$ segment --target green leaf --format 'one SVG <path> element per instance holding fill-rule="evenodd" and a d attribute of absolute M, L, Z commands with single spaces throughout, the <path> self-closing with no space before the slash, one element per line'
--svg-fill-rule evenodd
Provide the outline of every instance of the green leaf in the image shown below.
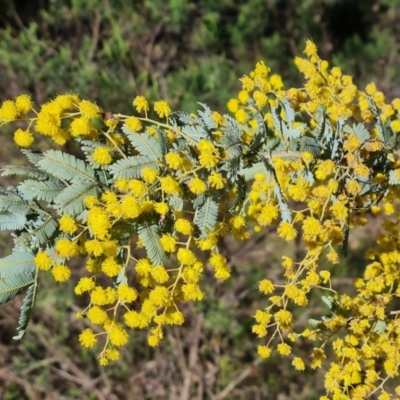
<path fill-rule="evenodd" d="M 158 138 L 158 141 L 160 145 L 161 152 L 164 157 L 168 152 L 170 147 L 170 143 L 164 131 L 160 129 L 156 129 L 157 134 Z"/>
<path fill-rule="evenodd" d="M 31 205 L 24 200 L 18 195 L 10 192 L 6 195 L 0 195 L 0 210 L 8 211 L 14 214 L 26 215 L 31 209 Z"/>
<path fill-rule="evenodd" d="M 155 170 L 159 170 L 158 164 L 153 160 L 146 156 L 131 156 L 127 158 L 119 160 L 111 165 L 110 169 L 110 173 L 114 176 L 114 180 L 124 178 L 135 178 L 140 179 L 143 168 L 150 168 Z"/>
<path fill-rule="evenodd" d="M 126 134 L 132 145 L 141 155 L 146 156 L 153 161 L 161 159 L 163 155 L 159 141 L 155 138 L 147 133 L 137 133 L 130 130 L 124 123 L 122 130 Z"/>
<path fill-rule="evenodd" d="M 178 211 L 182 211 L 184 205 L 182 197 L 181 197 L 177 195 L 173 195 L 167 199 L 169 205 L 173 210 Z"/>
<path fill-rule="evenodd" d="M 87 182 L 77 182 L 65 188 L 54 200 L 55 207 L 60 214 L 68 214 L 72 216 L 79 215 L 85 208 L 84 201 L 85 197 L 92 195 L 96 196 L 99 190 L 97 183 Z"/>
<path fill-rule="evenodd" d="M 21 151 L 27 158 L 32 164 L 37 165 L 39 161 L 43 158 L 43 153 L 26 149 L 22 149 Z"/>
<path fill-rule="evenodd" d="M 308 152 L 312 154 L 315 158 L 319 157 L 322 151 L 322 146 L 316 138 L 308 136 L 302 136 L 298 144 L 298 150 L 302 152 Z"/>
<path fill-rule="evenodd" d="M 392 140 L 388 131 L 385 125 L 382 121 L 379 111 L 374 101 L 370 96 L 368 99 L 368 103 L 373 114 L 376 122 L 376 127 L 377 127 L 380 134 L 380 139 L 385 142 L 385 143 L 389 148 L 393 148 L 393 145 Z"/>
<path fill-rule="evenodd" d="M 167 257 L 163 249 L 161 244 L 160 239 L 159 229 L 157 223 L 149 221 L 141 221 L 138 227 L 138 235 L 144 246 L 151 261 L 154 266 L 162 264 L 166 261 Z"/>
<path fill-rule="evenodd" d="M 207 105 L 200 102 L 197 103 L 202 107 L 203 107 L 204 111 L 200 110 L 198 111 L 198 115 L 199 115 L 202 121 L 206 126 L 209 130 L 216 129 L 217 125 L 215 121 L 212 117 L 212 111 Z"/>
<path fill-rule="evenodd" d="M 35 282 L 34 278 L 32 273 L 22 273 L 20 274 L 8 274 L 10 275 L 0 277 L 0 304 L 3 304 L 13 299 L 20 293 L 24 291 L 24 290 Z"/>
<path fill-rule="evenodd" d="M 0 277 L 6 276 L 10 274 L 31 273 L 35 271 L 36 267 L 34 261 L 34 256 L 31 252 L 23 251 L 16 251 L 7 256 L 1 259 L 0 260 Z"/>
<path fill-rule="evenodd" d="M 205 200 L 204 204 L 201 207 L 197 208 L 195 216 L 193 221 L 195 225 L 199 228 L 200 232 L 200 239 L 208 239 L 209 232 L 213 231 L 216 223 L 219 209 L 219 204 L 212 196 L 208 196 Z"/>
<path fill-rule="evenodd" d="M 241 137 L 242 133 L 236 121 L 230 117 L 226 117 L 226 128 L 222 129 L 224 133 L 221 139 L 221 144 L 223 148 L 227 153 L 229 159 L 238 158 L 243 156 L 243 146 Z"/>
<path fill-rule="evenodd" d="M 189 113 L 182 111 L 178 111 L 173 113 L 174 117 L 175 115 L 179 118 L 177 119 L 184 124 L 199 124 L 199 119 L 192 117 Z M 171 122 L 173 122 L 172 120 Z"/>
<path fill-rule="evenodd" d="M 360 141 L 362 143 L 370 139 L 370 134 L 366 127 L 361 123 L 356 124 L 358 125 L 353 126 L 353 130 L 357 137 Z"/>
<path fill-rule="evenodd" d="M 52 150 L 48 150 L 44 155 L 44 157 L 38 162 L 38 166 L 52 175 L 58 178 L 72 182 L 91 181 L 96 182 L 94 170 L 82 160 L 78 159 L 72 155 L 60 151 Z"/>
<path fill-rule="evenodd" d="M 15 243 L 20 245 L 23 243 L 31 243 L 33 246 L 38 247 L 48 242 L 48 241 L 56 230 L 57 228 L 57 223 L 52 216 L 49 216 L 46 220 L 38 219 L 33 225 L 33 229 L 28 229 L 28 232 L 21 235 L 15 240 Z"/>
<path fill-rule="evenodd" d="M 192 139 L 193 143 L 190 144 L 197 144 L 200 140 L 208 137 L 208 133 L 202 125 L 195 124 L 197 125 L 186 125 L 181 128 L 181 131 L 191 139 Z"/>
<path fill-rule="evenodd" d="M 382 335 L 385 331 L 387 326 L 386 322 L 382 320 L 378 320 L 374 328 L 374 332 L 380 335 Z"/>
<path fill-rule="evenodd" d="M 398 185 L 400 184 L 400 180 L 398 176 L 398 170 L 390 170 L 389 173 L 389 184 L 392 185 Z"/>
<path fill-rule="evenodd" d="M 14 340 L 18 340 L 22 339 L 25 334 L 27 326 L 28 326 L 32 312 L 36 296 L 37 288 L 37 280 L 35 279 L 34 283 L 29 286 L 21 307 L 21 311 L 18 323 L 17 331 L 17 335 L 13 337 Z"/>
<path fill-rule="evenodd" d="M 245 179 L 243 175 L 238 175 L 235 185 L 237 188 L 237 193 L 235 201 L 230 210 L 231 213 L 238 213 L 242 209 L 244 201 L 245 201 L 247 192 L 247 184 Z"/>
<path fill-rule="evenodd" d="M 18 190 L 24 195 L 24 197 L 30 200 L 35 199 L 39 200 L 43 200 L 49 203 L 53 201 L 62 191 L 66 187 L 61 183 L 59 183 L 50 181 L 42 182 L 30 179 L 27 179 L 18 186 Z"/>
<path fill-rule="evenodd" d="M 0 214 L 0 230 L 21 230 L 25 226 L 26 220 L 25 216 L 24 215 L 14 214 Z"/>
<path fill-rule="evenodd" d="M 260 112 L 256 111 L 255 113 L 255 117 L 257 124 L 257 131 L 251 143 L 250 142 L 249 151 L 251 153 L 256 152 L 261 149 L 262 145 L 266 142 L 267 138 L 267 132 L 264 119 L 263 118 Z M 249 97 L 248 104 L 256 109 L 256 105 L 253 99 Z"/>
<path fill-rule="evenodd" d="M 50 179 L 51 175 L 37 168 L 26 166 L 25 166 L 8 165 L 1 170 L 2 171 L 1 175 L 3 176 L 18 175 L 26 175 L 30 177 L 35 178 L 39 180 L 46 180 Z"/>
<path fill-rule="evenodd" d="M 272 157 L 270 152 L 267 152 L 263 154 L 262 153 L 261 158 L 267 171 L 270 173 L 274 180 L 275 185 L 274 186 L 274 194 L 278 201 L 279 207 L 280 207 L 281 217 L 284 222 L 288 222 L 290 223 L 292 219 L 290 211 L 281 190 L 272 161 Z"/>
<path fill-rule="evenodd" d="M 271 107 L 271 113 L 272 119 L 276 129 L 277 129 L 280 134 L 282 138 L 288 138 L 288 127 L 287 127 L 285 122 L 280 115 L 281 108 L 280 106 L 278 107 Z"/>

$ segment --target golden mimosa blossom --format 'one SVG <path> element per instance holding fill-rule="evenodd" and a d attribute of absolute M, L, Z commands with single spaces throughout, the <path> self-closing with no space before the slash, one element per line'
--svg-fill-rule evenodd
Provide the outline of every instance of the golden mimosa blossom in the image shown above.
<path fill-rule="evenodd" d="M 400 159 L 397 136 L 400 131 L 400 98 L 389 102 L 378 84 L 371 82 L 364 88 L 358 87 L 353 77 L 319 57 L 316 43 L 306 39 L 304 52 L 293 60 L 304 82 L 287 89 L 282 78 L 262 60 L 240 82 L 236 96 L 230 95 L 225 110 L 213 111 L 204 103 L 195 114 L 172 109 L 164 99 L 151 103 L 143 96 L 136 96 L 127 115 L 114 110 L 103 114 L 99 105 L 73 94 L 59 95 L 35 109 L 31 97 L 23 94 L 0 104 L 0 126 L 13 125 L 4 131 L 27 158 L 30 165 L 2 166 L 3 177 L 18 175 L 18 184 L 2 188 L 0 195 L 0 230 L 13 231 L 14 248 L 0 259 L 0 283 L 3 302 L 27 289 L 21 321 L 28 316 L 33 293 L 41 289 L 42 275 L 51 275 L 53 284 L 73 283 L 80 310 L 75 313 L 83 328 L 77 340 L 86 348 L 101 346 L 97 358 L 103 367 L 119 359 L 131 336 L 151 347 L 159 346 L 169 333 L 185 322 L 187 303 L 204 301 L 213 290 L 211 282 L 216 282 L 217 295 L 223 300 L 235 283 L 226 282 L 232 275 L 245 277 L 250 289 L 240 289 L 233 302 L 226 302 L 228 315 L 249 296 L 253 305 L 251 331 L 257 340 L 257 353 L 262 359 L 281 357 L 298 372 L 320 368 L 323 379 L 322 399 L 362 399 L 373 396 L 383 400 L 400 393 L 391 380 L 399 375 L 400 329 L 396 301 L 400 294 L 400 200 Z M 364 260 L 359 253 L 344 291 L 340 284 L 351 253 L 360 237 L 366 248 Z M 256 245 L 262 246 L 262 257 L 253 257 Z M 367 228 L 367 240 L 360 234 Z M 298 342 L 305 343 L 300 353 Z"/>

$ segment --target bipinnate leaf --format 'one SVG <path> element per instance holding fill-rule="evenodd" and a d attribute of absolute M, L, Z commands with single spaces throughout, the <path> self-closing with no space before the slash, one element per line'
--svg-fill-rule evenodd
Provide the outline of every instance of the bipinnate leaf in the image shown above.
<path fill-rule="evenodd" d="M 14 251 L 9 255 L 5 257 L 0 259 L 0 278 L 4 277 L 11 274 L 22 274 L 31 273 L 35 271 L 36 267 L 34 261 L 34 256 L 31 252 L 23 251 Z"/>
<path fill-rule="evenodd" d="M 238 158 L 243 156 L 243 145 L 241 137 L 242 133 L 239 127 L 237 122 L 232 118 L 228 116 L 226 119 L 226 128 L 222 129 L 224 133 L 221 139 L 221 144 L 226 152 L 229 159 Z"/>
<path fill-rule="evenodd" d="M 0 214 L 0 230 L 10 230 L 14 231 L 16 230 L 20 230 L 24 227 L 26 222 L 26 218 L 24 215 L 14 214 Z"/>
<path fill-rule="evenodd" d="M 20 293 L 27 289 L 31 285 L 35 282 L 34 275 L 30 272 L 26 273 L 10 274 L 0 277 L 0 304 L 5 303 L 13 299 Z"/>
<path fill-rule="evenodd" d="M 147 133 L 140 133 L 134 132 L 128 128 L 125 123 L 122 128 L 123 131 L 127 136 L 132 145 L 141 155 L 146 156 L 150 159 L 154 161 L 162 158 L 163 153 L 159 142 L 156 138 L 152 136 Z"/>
<path fill-rule="evenodd" d="M 159 168 L 156 162 L 152 159 L 146 156 L 131 156 L 124 159 L 119 160 L 111 165 L 110 169 L 110 173 L 113 175 L 115 180 L 117 179 L 126 178 L 128 179 L 133 178 L 140 179 L 143 168 L 149 168 L 153 169 L 158 170 Z"/>
<path fill-rule="evenodd" d="M 186 125 L 181 128 L 182 132 L 191 139 L 192 139 L 193 143 L 189 143 L 192 145 L 197 143 L 202 139 L 207 138 L 208 135 L 207 132 L 202 125 L 201 125 L 195 124 L 197 125 Z"/>
<path fill-rule="evenodd" d="M 148 256 L 151 261 L 153 265 L 158 265 L 162 264 L 166 261 L 167 257 L 162 247 L 160 240 L 159 228 L 156 222 L 146 221 L 142 221 L 138 227 L 138 235 L 144 246 L 147 252 Z"/>
<path fill-rule="evenodd" d="M 55 197 L 56 197 L 62 192 L 65 187 L 63 184 L 57 182 L 49 181 L 42 182 L 37 180 L 27 179 L 18 186 L 18 190 L 24 195 L 24 197 L 30 200 L 35 199 L 39 200 L 43 200 L 49 203 L 53 201 Z"/>
<path fill-rule="evenodd" d="M 18 175 L 25 175 L 38 180 L 49 180 L 51 176 L 51 175 L 37 168 L 26 166 L 9 165 L 0 170 L 2 171 L 1 175 L 3 176 Z"/>
<path fill-rule="evenodd" d="M 72 155 L 56 150 L 49 150 L 43 154 L 44 157 L 39 160 L 37 164 L 40 168 L 46 171 L 52 175 L 58 178 L 73 182 L 89 181 L 96 182 L 94 170 L 82 160 L 77 158 Z"/>
<path fill-rule="evenodd" d="M 217 221 L 219 206 L 218 202 L 211 196 L 207 196 L 202 206 L 200 206 L 197 210 L 193 221 L 195 225 L 199 228 L 200 234 L 200 239 L 207 239 L 210 231 L 211 233 L 214 229 L 215 225 Z"/>
<path fill-rule="evenodd" d="M 14 340 L 18 340 L 22 339 L 25 334 L 32 313 L 37 290 L 37 280 L 35 279 L 33 283 L 29 286 L 21 307 L 21 311 L 18 323 L 17 331 L 17 335 L 13 337 Z"/>
<path fill-rule="evenodd" d="M 31 205 L 26 201 L 19 196 L 18 194 L 9 192 L 8 194 L 4 195 L 0 195 L 0 210 L 7 211 L 14 214 L 26 215 L 31 209 Z"/>
<path fill-rule="evenodd" d="M 30 227 L 26 227 L 27 232 L 25 232 L 17 237 L 14 241 L 17 245 L 25 244 L 29 244 L 38 247 L 47 242 L 51 237 L 57 228 L 57 223 L 52 216 L 47 215 L 40 218 L 33 222 Z"/>
<path fill-rule="evenodd" d="M 97 183 L 90 182 L 86 181 L 87 182 L 76 182 L 69 186 L 64 189 L 54 200 L 55 207 L 60 214 L 68 214 L 72 216 L 76 216 L 80 214 L 85 208 L 84 201 L 85 197 L 92 195 L 96 196 L 99 190 Z"/>

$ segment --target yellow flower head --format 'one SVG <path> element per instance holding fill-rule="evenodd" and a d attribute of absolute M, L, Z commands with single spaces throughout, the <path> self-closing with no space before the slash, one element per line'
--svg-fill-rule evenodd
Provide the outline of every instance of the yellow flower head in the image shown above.
<path fill-rule="evenodd" d="M 157 114 L 160 118 L 169 117 L 167 116 L 171 115 L 172 111 L 166 101 L 161 100 L 154 103 L 154 109 Z"/>
<path fill-rule="evenodd" d="M 91 102 L 86 100 L 81 100 L 78 105 L 80 113 L 81 113 L 82 117 L 89 119 L 93 119 L 97 117 L 100 113 L 101 111 L 99 107 L 95 104 Z"/>
<path fill-rule="evenodd" d="M 149 106 L 147 101 L 145 97 L 143 96 L 137 96 L 133 101 L 133 106 L 136 107 L 137 111 L 140 113 L 141 111 L 145 111 L 145 112 L 149 111 Z"/>
<path fill-rule="evenodd" d="M 17 112 L 22 115 L 27 114 L 33 107 L 33 103 L 30 95 L 23 94 L 18 96 L 15 101 L 15 104 Z"/>
<path fill-rule="evenodd" d="M 87 327 L 79 336 L 79 341 L 82 346 L 87 348 L 91 348 L 97 343 L 97 339 L 92 329 L 88 328 Z"/>
<path fill-rule="evenodd" d="M 62 216 L 59 221 L 60 227 L 60 229 L 64 232 L 69 234 L 73 234 L 78 228 L 76 221 L 70 216 L 66 214 Z"/>
<path fill-rule="evenodd" d="M 26 148 L 30 147 L 34 141 L 34 139 L 32 133 L 28 130 L 23 130 L 19 128 L 15 131 L 14 136 L 14 140 L 15 142 L 19 147 Z"/>

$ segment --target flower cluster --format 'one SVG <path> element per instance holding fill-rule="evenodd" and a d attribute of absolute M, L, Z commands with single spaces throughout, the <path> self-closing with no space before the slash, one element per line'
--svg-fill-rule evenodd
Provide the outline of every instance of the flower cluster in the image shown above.
<path fill-rule="evenodd" d="M 280 240 L 288 242 L 301 239 L 305 249 L 301 259 L 282 254 L 282 282 L 273 282 L 266 277 L 259 284 L 259 291 L 269 299 L 266 308 L 255 312 L 253 333 L 264 341 L 257 347 L 260 357 L 269 358 L 274 350 L 284 357 L 292 357 L 292 365 L 298 371 L 326 366 L 326 347 L 331 344 L 335 358 L 325 375 L 326 399 L 362 399 L 380 392 L 380 399 L 390 398 L 384 390 L 384 383 L 399 374 L 400 319 L 393 306 L 400 295 L 400 255 L 398 198 L 400 193 L 400 160 L 396 152 L 397 135 L 400 130 L 400 99 L 388 103 L 373 83 L 361 90 L 338 68 L 319 58 L 316 47 L 311 41 L 306 41 L 305 58 L 296 58 L 294 62 L 306 80 L 303 88 L 285 90 L 281 77 L 260 61 L 249 75 L 241 78 L 242 90 L 226 104 L 232 116 L 213 112 L 206 106 L 197 114 L 173 113 L 167 102 L 160 100 L 151 105 L 142 95 L 132 100 L 136 115 L 105 113 L 95 104 L 76 95 L 61 95 L 44 105 L 30 117 L 33 106 L 29 96 L 23 95 L 12 101 L 5 101 L 0 108 L 0 125 L 21 119 L 29 122 L 27 129 L 17 129 L 13 138 L 36 168 L 19 170 L 38 181 L 26 180 L 0 197 L 0 206 L 17 227 L 16 248 L 7 260 L 17 260 L 22 266 L 15 273 L 29 272 L 33 261 L 36 271 L 50 272 L 58 283 L 71 279 L 70 258 L 85 258 L 85 274 L 76 284 L 75 293 L 88 299 L 87 307 L 77 315 L 91 323 L 78 337 L 83 347 L 92 348 L 101 340 L 103 347 L 99 357 L 102 365 L 120 358 L 120 348 L 129 341 L 129 329 L 147 329 L 149 346 L 157 346 L 163 338 L 166 325 L 181 325 L 186 321 L 179 304 L 203 299 L 201 280 L 206 268 L 212 270 L 216 279 L 226 280 L 231 276 L 228 262 L 218 249 L 218 241 L 229 233 L 239 240 L 247 240 L 251 226 L 256 232 L 273 225 Z M 342 251 L 346 252 L 349 230 L 367 224 L 368 214 L 380 218 L 383 232 L 377 239 L 377 247 L 369 250 L 364 275 L 355 281 L 353 293 L 337 293 L 331 280 Z M 324 300 L 331 311 L 320 320 L 311 320 L 308 328 L 295 330 L 294 307 L 307 307 L 311 292 L 316 288 L 331 293 Z M 52 149 L 40 156 L 29 150 L 37 134 L 48 136 L 59 146 L 71 140 L 80 143 L 85 160 Z M 316 343 L 309 362 L 293 356 L 291 343 L 302 337 Z M 3 173 L 20 173 L 14 168 L 6 167 Z M 26 281 L 25 287 L 34 286 L 36 281 Z M 150 118 L 148 113 L 155 113 L 160 120 Z M 41 208 L 40 200 L 47 202 L 47 208 Z"/>

